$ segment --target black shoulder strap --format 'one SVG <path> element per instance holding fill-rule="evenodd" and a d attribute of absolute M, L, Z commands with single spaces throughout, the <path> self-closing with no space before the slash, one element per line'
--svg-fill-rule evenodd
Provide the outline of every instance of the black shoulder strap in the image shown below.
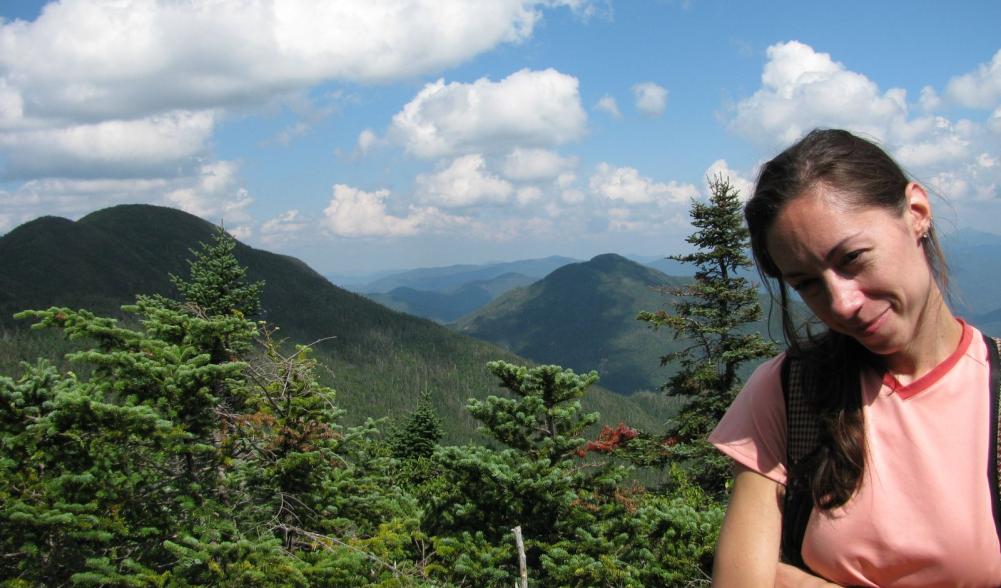
<path fill-rule="evenodd" d="M 990 371 L 990 410 L 991 450 L 989 454 L 993 511 L 994 518 L 999 537 L 1001 537 L 1001 426 L 1001 372 L 1001 339 L 985 336 L 988 352 Z"/>
<path fill-rule="evenodd" d="M 783 504 L 781 547 L 782 561 L 804 569 L 809 569 L 803 560 L 801 550 L 806 529 L 813 506 L 813 499 L 805 464 L 808 457 L 817 449 L 820 427 L 816 412 L 811 409 L 806 391 L 815 385 L 815 375 L 808 369 L 803 361 L 786 356 L 782 366 L 781 377 L 786 410 L 787 438 L 787 481 Z"/>

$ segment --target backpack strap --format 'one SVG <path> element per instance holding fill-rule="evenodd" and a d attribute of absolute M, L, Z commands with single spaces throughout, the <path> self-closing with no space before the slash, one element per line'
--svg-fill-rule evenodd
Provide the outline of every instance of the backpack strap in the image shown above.
<path fill-rule="evenodd" d="M 805 362 L 787 355 L 781 367 L 782 386 L 786 409 L 787 439 L 787 482 L 783 502 L 781 545 L 781 557 L 784 562 L 808 570 L 801 553 L 803 540 L 810 515 L 813 509 L 813 501 L 806 464 L 819 445 L 820 424 L 816 413 L 811 406 L 806 392 L 816 384 L 816 375 L 806 368 Z"/>
<path fill-rule="evenodd" d="M 990 461 L 989 468 L 991 484 L 994 521 L 1000 538 L 1001 536 L 1001 339 L 985 336 L 988 350 L 988 357 L 990 369 L 990 426 L 993 451 L 989 452 Z"/>

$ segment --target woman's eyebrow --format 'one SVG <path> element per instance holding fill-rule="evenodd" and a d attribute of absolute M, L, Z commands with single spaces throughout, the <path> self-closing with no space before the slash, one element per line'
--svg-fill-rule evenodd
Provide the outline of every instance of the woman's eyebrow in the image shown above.
<path fill-rule="evenodd" d="M 843 238 L 834 245 L 826 254 L 824 258 L 827 263 L 831 263 L 836 254 L 843 248 L 847 242 L 861 235 L 863 231 L 860 230 Z M 781 279 L 785 280 L 798 278 L 807 275 L 806 272 L 800 271 L 793 271 L 788 273 L 780 272 Z"/>

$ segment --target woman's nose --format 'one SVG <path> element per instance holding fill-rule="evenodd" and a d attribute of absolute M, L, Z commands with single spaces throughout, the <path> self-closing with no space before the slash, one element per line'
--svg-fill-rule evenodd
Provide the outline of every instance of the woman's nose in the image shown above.
<path fill-rule="evenodd" d="M 853 319 L 857 316 L 863 301 L 864 296 L 854 281 L 836 276 L 829 281 L 828 286 L 830 301 L 830 309 L 833 315 L 842 320 L 849 320 Z"/>

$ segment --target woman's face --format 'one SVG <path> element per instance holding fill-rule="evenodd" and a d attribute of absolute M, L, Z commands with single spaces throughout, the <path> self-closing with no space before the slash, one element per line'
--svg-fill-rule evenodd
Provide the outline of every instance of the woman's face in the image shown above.
<path fill-rule="evenodd" d="M 918 334 L 929 309 L 936 286 L 922 248 L 921 237 L 929 230 L 931 218 L 927 195 L 919 185 L 912 183 L 906 187 L 907 207 L 902 213 L 881 207 L 854 207 L 834 190 L 820 185 L 785 205 L 765 237 L 769 253 L 780 271 L 782 279 L 799 294 L 814 314 L 834 331 L 849 335 L 876 354 L 891 355 L 906 350 Z"/>

